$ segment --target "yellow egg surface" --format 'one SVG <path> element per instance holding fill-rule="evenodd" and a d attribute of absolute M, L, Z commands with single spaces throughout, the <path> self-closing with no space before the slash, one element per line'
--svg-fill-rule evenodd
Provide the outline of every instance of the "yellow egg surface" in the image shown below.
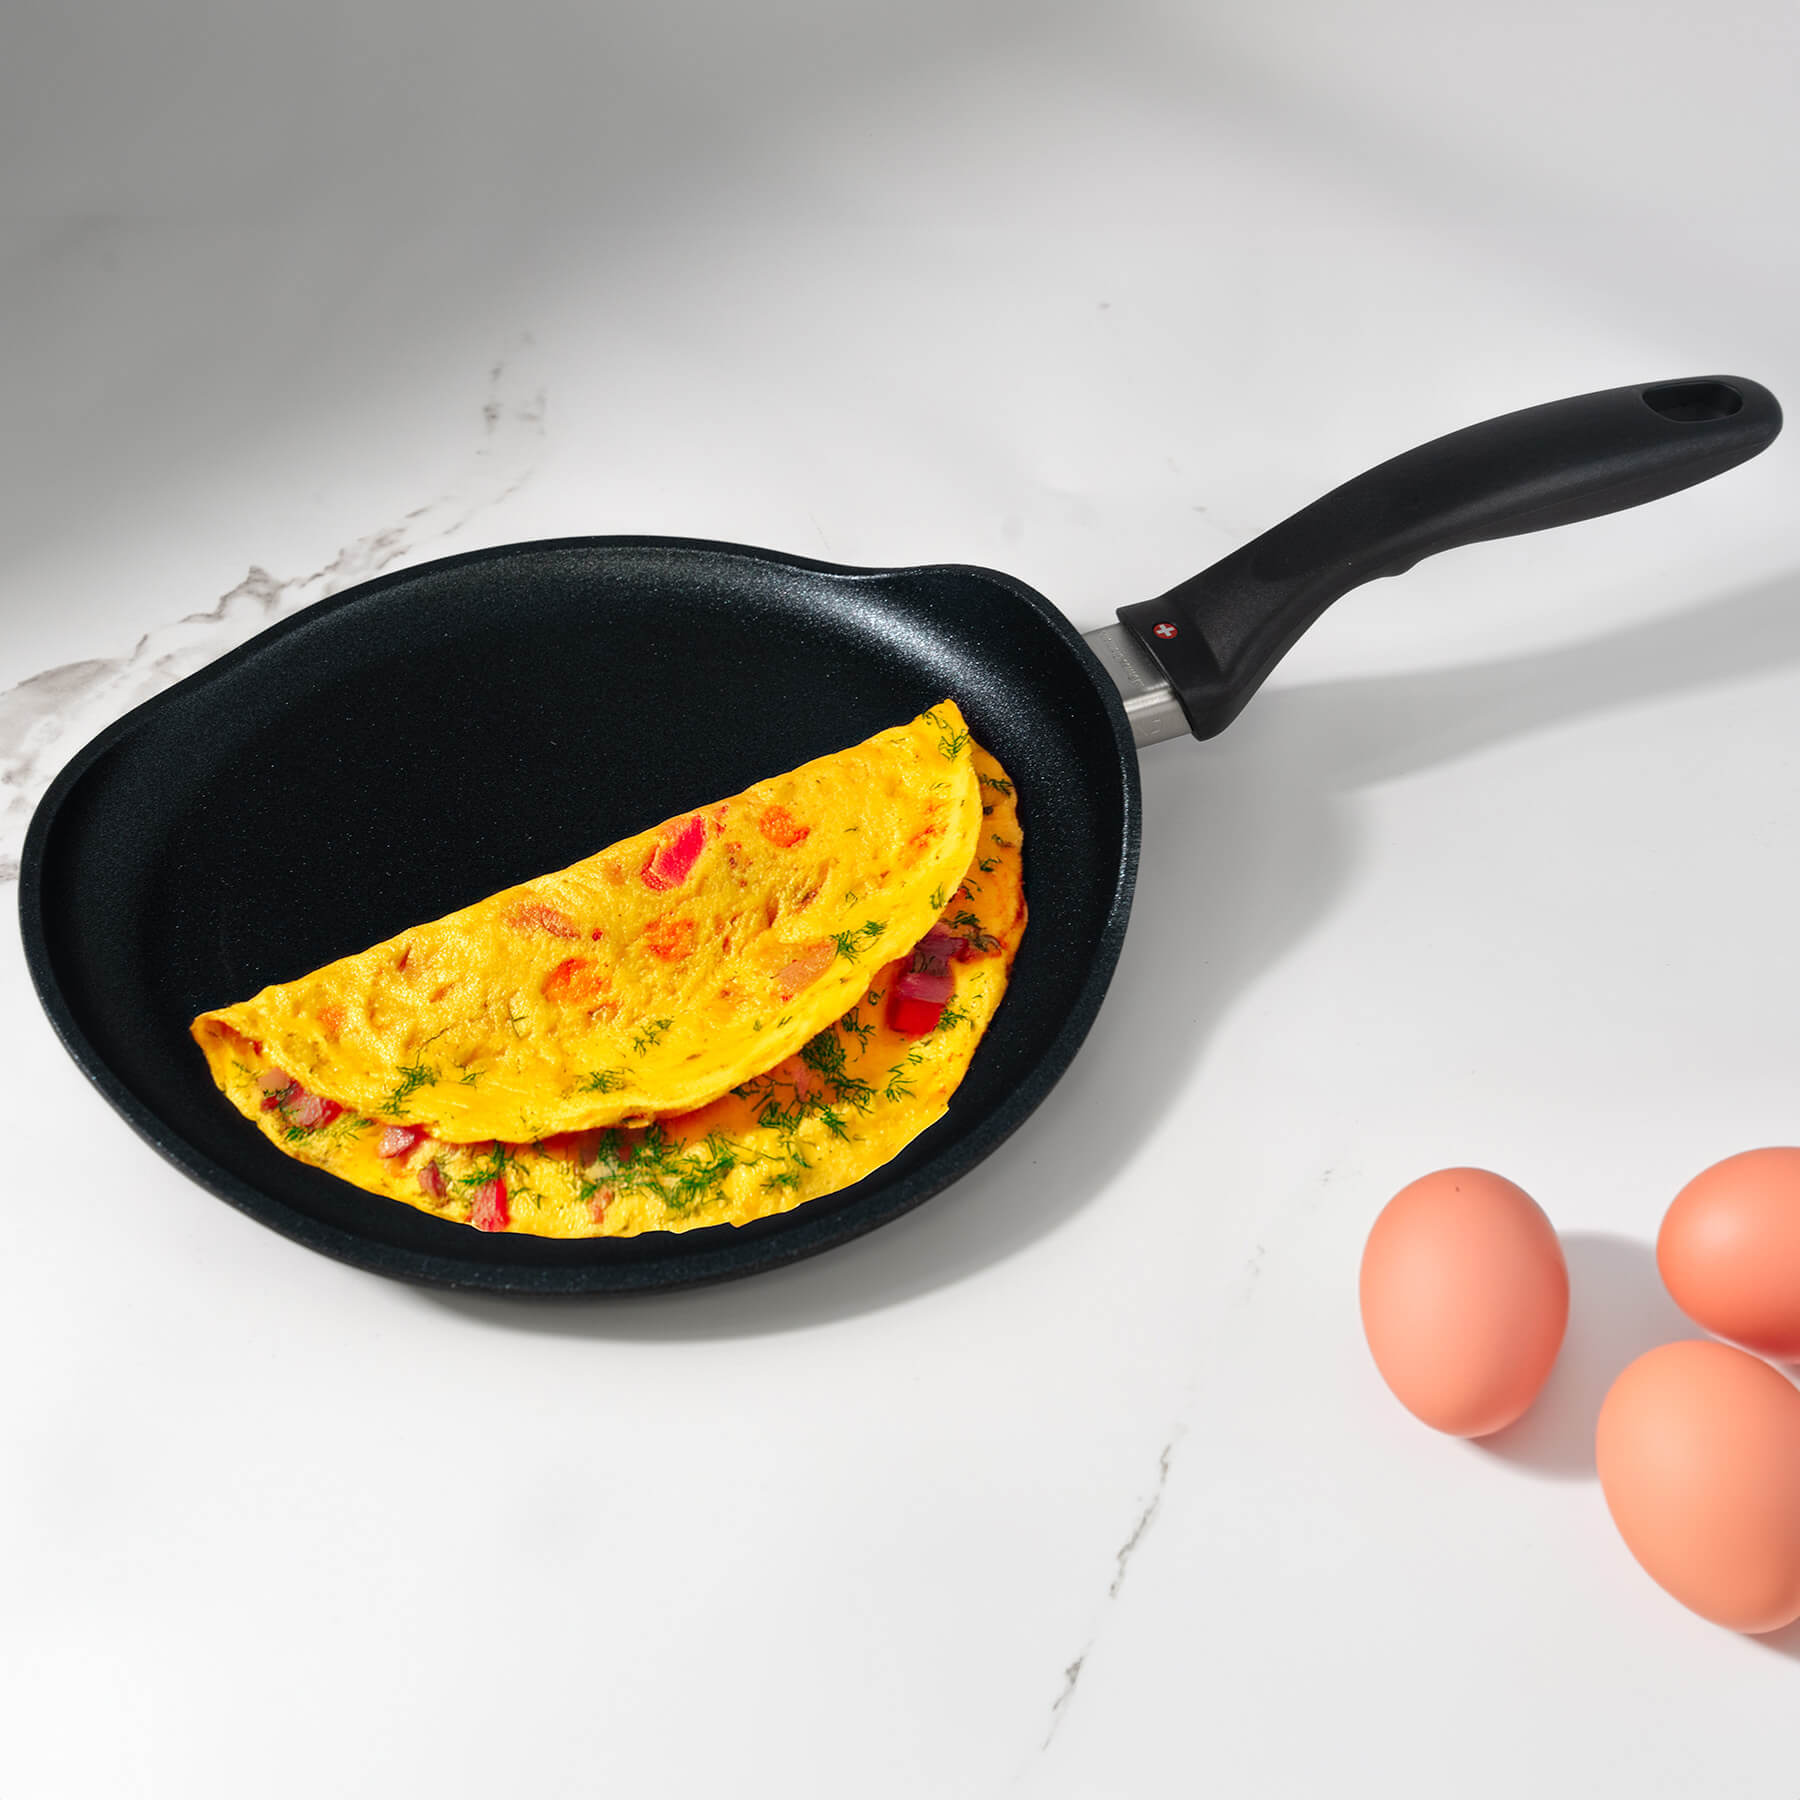
<path fill-rule="evenodd" d="M 377 1121 L 424 1126 L 438 1139 L 521 1142 L 699 1107 L 798 1051 L 866 991 L 871 971 L 924 936 L 969 866 L 984 817 L 970 736 L 956 704 L 947 700 L 914 720 L 608 847 L 592 856 L 195 1020 L 192 1029 L 216 1080 L 235 1100 L 230 1068 L 258 1056 L 337 1105 Z"/>
<path fill-rule="evenodd" d="M 663 1110 L 648 1122 L 538 1133 L 527 1141 L 447 1142 L 416 1124 L 353 1108 L 314 1124 L 297 1123 L 292 1106 L 269 1105 L 273 1057 L 238 1038 L 214 1066 L 227 1096 L 285 1152 L 375 1193 L 478 1228 L 564 1238 L 618 1236 L 747 1222 L 843 1189 L 886 1162 L 945 1113 L 1004 991 L 1026 922 L 1022 840 L 1013 785 L 993 756 L 973 743 L 956 752 L 976 786 L 978 833 L 959 883 L 910 938 L 882 936 L 879 957 L 859 956 L 853 1001 L 836 1019 L 701 1106 Z M 965 940 L 966 952 L 949 965 L 954 991 L 935 1027 L 910 1036 L 889 1023 L 889 994 L 915 941 L 938 920 Z M 687 1023 L 677 1015 L 666 1022 L 671 1035 Z"/>

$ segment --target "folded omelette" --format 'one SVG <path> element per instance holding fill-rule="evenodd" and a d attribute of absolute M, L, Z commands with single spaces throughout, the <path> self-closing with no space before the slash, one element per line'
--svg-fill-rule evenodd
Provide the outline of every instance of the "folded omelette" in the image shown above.
<path fill-rule="evenodd" d="M 284 1151 L 368 1190 L 480 1228 L 565 1238 L 743 1222 L 843 1188 L 886 1161 L 942 1115 L 1002 994 L 1025 921 L 1020 833 L 1012 785 L 948 700 L 916 720 L 621 842 L 583 860 L 194 1021 L 193 1032 L 223 1093 Z"/>

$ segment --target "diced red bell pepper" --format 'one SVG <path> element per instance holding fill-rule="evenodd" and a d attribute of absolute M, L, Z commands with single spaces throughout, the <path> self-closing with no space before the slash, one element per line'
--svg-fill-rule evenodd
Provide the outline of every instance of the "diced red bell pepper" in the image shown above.
<path fill-rule="evenodd" d="M 903 970 L 894 965 L 888 1002 L 887 1021 L 890 1027 L 903 1035 L 922 1036 L 935 1029 L 955 991 L 955 981 L 949 970 L 950 961 L 956 959 L 964 946 L 964 939 L 939 922 L 914 948 Z"/>
<path fill-rule="evenodd" d="M 495 1178 L 482 1184 L 474 1190 L 471 1224 L 484 1231 L 504 1230 L 511 1222 L 505 1178 Z"/>
<path fill-rule="evenodd" d="M 703 815 L 694 815 L 671 833 L 663 837 L 644 865 L 640 877 L 644 885 L 654 891 L 666 891 L 681 885 L 688 877 L 704 845 L 706 834 L 706 821 Z"/>
<path fill-rule="evenodd" d="M 307 1130 L 320 1129 L 330 1124 L 344 1112 L 342 1104 L 315 1094 L 304 1093 L 287 1106 L 287 1116 L 293 1124 Z"/>
<path fill-rule="evenodd" d="M 899 977 L 895 985 L 896 993 L 906 998 L 922 1001 L 942 1007 L 953 997 L 956 982 L 947 968 L 934 971 L 912 968 Z"/>
<path fill-rule="evenodd" d="M 376 1154 L 382 1159 L 393 1159 L 406 1155 L 427 1135 L 423 1127 L 395 1125 L 387 1127 L 377 1145 Z"/>
<path fill-rule="evenodd" d="M 936 1029 L 945 1009 L 945 1003 L 922 1000 L 901 993 L 897 985 L 890 993 L 887 1012 L 887 1021 L 891 1029 L 905 1036 L 923 1036 Z"/>
<path fill-rule="evenodd" d="M 270 1112 L 304 1096 L 304 1091 L 295 1079 L 277 1067 L 271 1066 L 258 1076 L 257 1084 L 264 1096 L 259 1110 Z"/>

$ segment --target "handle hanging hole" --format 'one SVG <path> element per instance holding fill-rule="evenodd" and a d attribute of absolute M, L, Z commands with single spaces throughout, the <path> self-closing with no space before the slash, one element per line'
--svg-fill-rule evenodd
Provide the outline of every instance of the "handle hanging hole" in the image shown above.
<path fill-rule="evenodd" d="M 1664 418 L 1677 423 L 1709 422 L 1727 418 L 1742 410 L 1744 399 L 1736 390 L 1722 382 L 1713 381 L 1662 385 L 1644 390 L 1642 397 L 1647 405 Z"/>

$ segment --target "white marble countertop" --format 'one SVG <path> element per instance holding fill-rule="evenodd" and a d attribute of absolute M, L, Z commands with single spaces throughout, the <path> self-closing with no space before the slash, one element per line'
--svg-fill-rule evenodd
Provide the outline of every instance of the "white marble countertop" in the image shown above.
<path fill-rule="evenodd" d="M 1592 1415 L 1613 1372 L 1685 1325 L 1656 1287 L 1649 1245 L 1675 1189 L 1721 1154 L 1799 1137 L 1800 557 L 1792 441 L 1729 477 L 1636 514 L 1440 558 L 1335 608 L 1225 738 L 1148 750 L 1140 898 L 1112 994 L 1075 1069 L 1003 1153 L 913 1216 L 819 1260 L 741 1285 L 627 1304 L 531 1305 L 411 1291 L 300 1251 L 187 1182 L 116 1119 L 59 1049 L 6 934 L 0 1117 L 14 1145 L 0 1422 L 0 1791 L 19 1796 L 963 1795 L 1800 1796 L 1800 1628 L 1757 1642 L 1705 1626 L 1654 1589 L 1614 1537 L 1590 1465 Z M 60 763 L 109 719 L 287 612 L 379 570 L 490 542 L 611 530 L 726 538 L 854 563 L 968 560 L 1019 574 L 1087 628 L 1182 578 L 1358 469 L 1444 430 L 1564 392 L 1726 369 L 1800 396 L 1800 16 L 1785 2 L 1444 5 L 850 4 L 223 9 L 25 9 L 1 58 L 0 856 L 10 883 L 29 810 Z M 1533 1190 L 1566 1235 L 1575 1305 L 1563 1363 L 1528 1421 L 1483 1447 L 1433 1437 L 1391 1402 L 1361 1346 L 1354 1287 L 1362 1236 L 1393 1189 L 1451 1161 L 1495 1166 Z"/>

